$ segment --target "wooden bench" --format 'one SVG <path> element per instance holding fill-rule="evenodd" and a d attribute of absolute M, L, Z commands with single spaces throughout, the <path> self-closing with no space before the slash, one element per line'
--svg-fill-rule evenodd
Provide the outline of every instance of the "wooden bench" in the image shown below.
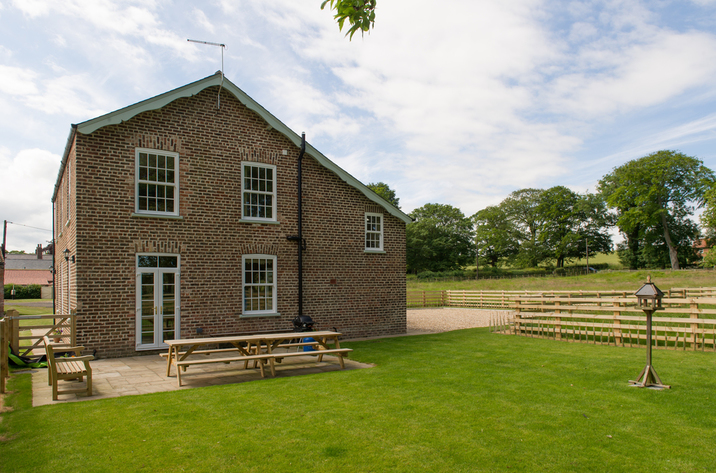
<path fill-rule="evenodd" d="M 76 357 L 64 358 L 55 358 L 54 348 L 48 337 L 44 335 L 43 339 L 46 352 L 48 367 L 48 385 L 52 385 L 52 400 L 58 400 L 58 394 L 82 393 L 86 392 L 87 396 L 92 396 L 92 370 L 89 362 L 95 358 L 91 355 L 79 356 L 84 349 L 82 346 L 72 347 L 62 347 L 62 352 L 74 352 Z M 58 385 L 58 380 L 71 380 L 78 379 L 81 383 L 86 376 L 87 379 L 86 384 L 86 388 L 76 388 L 59 390 Z"/>

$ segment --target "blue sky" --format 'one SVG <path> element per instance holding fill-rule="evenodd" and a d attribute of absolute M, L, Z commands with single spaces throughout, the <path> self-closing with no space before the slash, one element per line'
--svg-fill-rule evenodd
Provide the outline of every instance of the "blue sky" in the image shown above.
<path fill-rule="evenodd" d="M 51 195 L 70 126 L 211 75 L 222 67 L 220 48 L 188 43 L 187 38 L 225 43 L 224 68 L 226 76 L 296 132 L 305 131 L 312 145 L 364 183 L 384 181 L 394 188 L 406 213 L 429 202 L 452 204 L 468 215 L 499 202 L 515 189 L 564 185 L 578 192 L 594 191 L 596 182 L 616 166 L 660 149 L 675 149 L 702 159 L 709 168 L 716 169 L 716 0 L 653 1 L 461 0 L 431 1 L 379 0 L 375 30 L 364 37 L 344 38 L 328 11 L 320 11 L 321 0 L 222 0 L 199 2 L 161 0 L 0 0 L 0 219 L 40 228 L 51 229 Z M 11 224 L 7 248 L 30 250 L 51 238 L 51 233 Z"/>

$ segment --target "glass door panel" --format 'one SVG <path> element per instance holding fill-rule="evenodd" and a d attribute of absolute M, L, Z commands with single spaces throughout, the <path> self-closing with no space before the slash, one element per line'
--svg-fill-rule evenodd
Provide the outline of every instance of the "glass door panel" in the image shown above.
<path fill-rule="evenodd" d="M 175 323 L 176 313 L 175 309 L 176 305 L 176 274 L 172 272 L 173 273 L 163 273 L 162 276 L 163 281 L 162 290 L 162 303 L 161 307 L 162 321 L 162 341 L 176 338 L 175 333 Z"/>
<path fill-rule="evenodd" d="M 142 345 L 154 345 L 155 341 L 155 316 L 156 312 L 155 297 L 155 279 L 153 273 L 141 273 L 141 315 L 140 338 Z"/>

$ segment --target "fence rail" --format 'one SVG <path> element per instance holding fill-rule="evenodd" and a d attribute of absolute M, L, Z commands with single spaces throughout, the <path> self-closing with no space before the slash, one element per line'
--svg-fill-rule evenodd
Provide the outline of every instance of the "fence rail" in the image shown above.
<path fill-rule="evenodd" d="M 443 307 L 482 308 L 491 309 L 509 309 L 514 307 L 514 302 L 517 297 L 529 296 L 542 297 L 567 296 L 579 296 L 610 297 L 616 296 L 627 297 L 633 296 L 633 290 L 593 290 L 571 291 L 510 291 L 488 290 L 475 291 L 459 290 L 448 290 L 444 291 L 407 291 L 407 308 Z"/>
<path fill-rule="evenodd" d="M 407 308 L 413 308 L 442 307 L 445 305 L 445 291 L 408 291 L 407 296 Z"/>

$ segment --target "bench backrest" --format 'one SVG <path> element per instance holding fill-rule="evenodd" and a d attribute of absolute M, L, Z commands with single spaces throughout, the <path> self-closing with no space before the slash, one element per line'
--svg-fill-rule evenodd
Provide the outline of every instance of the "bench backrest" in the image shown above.
<path fill-rule="evenodd" d="M 43 339 L 45 347 L 46 354 L 48 366 L 48 370 L 49 369 L 56 372 L 56 365 L 54 353 L 54 349 L 48 337 L 44 335 Z"/>

